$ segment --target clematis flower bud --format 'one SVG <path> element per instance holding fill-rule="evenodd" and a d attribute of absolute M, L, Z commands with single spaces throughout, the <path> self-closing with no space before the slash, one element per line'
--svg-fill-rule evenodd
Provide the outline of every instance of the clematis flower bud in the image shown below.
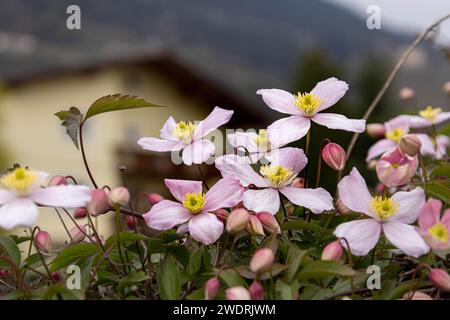
<path fill-rule="evenodd" d="M 248 224 L 247 224 L 246 228 L 247 232 L 251 234 L 264 236 L 265 235 L 262 224 L 258 218 L 254 215 L 250 215 Z"/>
<path fill-rule="evenodd" d="M 268 248 L 263 248 L 256 250 L 250 262 L 250 268 L 252 272 L 256 273 L 260 273 L 266 271 L 270 268 L 273 263 L 275 258 L 274 254 L 272 250 Z"/>
<path fill-rule="evenodd" d="M 414 134 L 407 134 L 400 139 L 399 146 L 400 151 L 401 151 L 407 155 L 412 157 L 418 155 L 420 151 L 422 145 L 420 139 Z"/>
<path fill-rule="evenodd" d="M 370 160 L 367 165 L 368 170 L 375 170 L 376 168 L 376 166 L 378 162 L 377 160 Z"/>
<path fill-rule="evenodd" d="M 402 300 L 433 300 L 433 298 L 427 294 L 424 293 L 419 291 L 414 291 L 416 292 L 409 292 L 405 293 L 402 297 Z"/>
<path fill-rule="evenodd" d="M 227 218 L 230 213 L 227 210 L 223 209 L 219 209 L 215 211 L 216 216 L 222 223 L 226 223 Z"/>
<path fill-rule="evenodd" d="M 384 192 L 386 188 L 386 186 L 382 183 L 377 183 L 375 187 L 375 191 L 379 194 L 384 194 Z"/>
<path fill-rule="evenodd" d="M 150 203 L 150 204 L 154 205 L 161 201 L 162 200 L 164 200 L 164 197 L 163 197 L 157 193 L 151 193 L 148 195 L 148 199 Z"/>
<path fill-rule="evenodd" d="M 397 147 L 391 151 L 389 151 L 382 155 L 381 159 L 377 162 L 376 171 L 378 178 L 382 183 L 388 187 L 395 187 L 404 185 L 408 183 L 416 172 L 418 165 L 418 157 L 411 157 L 402 153 Z"/>
<path fill-rule="evenodd" d="M 48 184 L 48 186 L 52 186 L 67 185 L 67 181 L 65 177 L 64 176 L 56 175 L 58 176 L 53 176 L 50 180 Z"/>
<path fill-rule="evenodd" d="M 92 191 L 91 196 L 91 200 L 86 207 L 89 213 L 93 216 L 97 216 L 101 214 L 106 213 L 109 209 L 108 200 L 108 196 L 105 191 L 104 189 L 96 189 Z"/>
<path fill-rule="evenodd" d="M 430 271 L 429 276 L 430 281 L 432 282 L 435 287 L 442 291 L 449 292 L 450 292 L 450 276 L 445 270 L 436 268 L 432 268 Z"/>
<path fill-rule="evenodd" d="M 443 88 L 444 93 L 450 96 L 450 81 L 446 81 L 448 82 L 444 83 Z"/>
<path fill-rule="evenodd" d="M 51 277 L 54 282 L 58 282 L 61 281 L 61 274 L 60 276 L 59 272 L 53 272 L 52 274 L 51 272 Z"/>
<path fill-rule="evenodd" d="M 220 283 L 218 278 L 217 277 L 213 277 L 208 280 L 205 285 L 205 299 L 208 300 L 214 299 L 216 297 L 220 287 Z"/>
<path fill-rule="evenodd" d="M 78 225 L 69 230 L 70 235 L 73 243 L 80 242 L 84 240 L 87 232 L 86 225 Z"/>
<path fill-rule="evenodd" d="M 124 187 L 115 187 L 109 192 L 108 197 L 108 202 L 111 207 L 120 207 L 124 206 L 128 204 L 130 200 L 130 195 L 128 189 Z"/>
<path fill-rule="evenodd" d="M 370 123 L 372 124 L 367 124 L 366 129 L 366 131 L 369 137 L 376 139 L 384 137 L 385 135 L 386 130 L 384 124 L 378 123 Z"/>
<path fill-rule="evenodd" d="M 75 209 L 73 213 L 73 217 L 76 219 L 80 219 L 85 217 L 87 216 L 87 212 L 86 208 L 79 208 Z"/>
<path fill-rule="evenodd" d="M 131 229 L 135 229 L 136 225 L 135 217 L 128 215 L 127 214 L 124 218 L 124 221 L 128 228 Z"/>
<path fill-rule="evenodd" d="M 45 231 L 39 231 L 35 236 L 34 240 L 35 242 L 36 247 L 42 252 L 47 254 L 50 253 L 52 245 L 52 239 L 49 233 Z"/>
<path fill-rule="evenodd" d="M 237 287 L 232 287 L 228 289 L 225 291 L 226 299 L 227 300 L 251 300 L 250 292 L 245 288 L 241 286 L 235 286 Z"/>
<path fill-rule="evenodd" d="M 250 219 L 250 216 L 247 210 L 243 208 L 233 209 L 232 211 L 228 217 L 226 223 L 226 230 L 230 233 L 236 233 L 244 229 L 247 225 Z"/>
<path fill-rule="evenodd" d="M 303 188 L 304 188 L 305 180 L 303 177 L 298 177 L 294 179 L 291 184 L 292 187 Z"/>
<path fill-rule="evenodd" d="M 271 233 L 275 232 L 278 234 L 282 233 L 279 225 L 276 219 L 271 213 L 267 212 L 261 212 L 256 215 L 259 220 L 260 220 L 264 230 L 269 233 Z"/>
<path fill-rule="evenodd" d="M 4 277 L 8 277 L 10 274 L 10 272 L 9 271 L 4 269 L 0 269 L 0 278 Z"/>
<path fill-rule="evenodd" d="M 326 245 L 324 249 L 323 250 L 321 259 L 324 260 L 328 260 L 339 261 L 342 256 L 343 252 L 342 246 L 339 239 Z"/>
<path fill-rule="evenodd" d="M 336 208 L 339 214 L 343 215 L 347 215 L 351 214 L 352 211 L 346 206 L 345 205 L 339 197 L 336 202 Z"/>
<path fill-rule="evenodd" d="M 263 300 L 264 298 L 264 289 L 260 283 L 256 281 L 255 281 L 250 285 L 249 290 L 249 292 L 252 300 Z"/>
<path fill-rule="evenodd" d="M 335 143 L 327 143 L 322 150 L 322 157 L 325 163 L 333 169 L 339 171 L 341 171 L 345 166 L 345 160 L 346 154 L 344 149 L 339 145 Z"/>
<path fill-rule="evenodd" d="M 412 88 L 406 87 L 405 87 L 400 90 L 399 95 L 400 99 L 405 100 L 410 100 L 414 98 L 415 96 L 415 92 Z"/>

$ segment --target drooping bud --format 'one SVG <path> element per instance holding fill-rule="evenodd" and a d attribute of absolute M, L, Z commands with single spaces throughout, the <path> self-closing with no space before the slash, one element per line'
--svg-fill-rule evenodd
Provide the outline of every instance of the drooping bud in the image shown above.
<path fill-rule="evenodd" d="M 247 232 L 251 234 L 264 236 L 265 235 L 264 230 L 262 224 L 258 218 L 254 215 L 250 215 L 250 218 L 248 223 L 246 227 Z"/>
<path fill-rule="evenodd" d="M 400 151 L 401 151 L 407 155 L 412 157 L 418 155 L 420 151 L 422 145 L 420 139 L 414 134 L 407 134 L 400 139 L 399 146 Z"/>
<path fill-rule="evenodd" d="M 67 185 L 67 181 L 65 177 L 64 176 L 56 175 L 58 176 L 53 176 L 50 180 L 48 184 L 48 186 L 52 186 Z"/>
<path fill-rule="evenodd" d="M 366 132 L 370 138 L 376 139 L 384 137 L 385 135 L 386 130 L 384 124 L 378 123 L 370 123 L 372 124 L 367 124 L 366 128 Z"/>
<path fill-rule="evenodd" d="M 263 300 L 264 298 L 264 289 L 260 283 L 256 281 L 255 281 L 250 285 L 249 290 L 249 292 L 252 300 Z"/>
<path fill-rule="evenodd" d="M 304 188 L 305 183 L 305 179 L 302 177 L 298 177 L 296 178 L 292 181 L 292 182 L 290 186 L 298 188 Z"/>
<path fill-rule="evenodd" d="M 339 171 L 341 171 L 345 166 L 345 162 L 346 154 L 344 149 L 339 145 L 335 143 L 329 143 L 323 147 L 322 152 L 322 157 L 325 163 L 333 169 Z"/>
<path fill-rule="evenodd" d="M 437 268 L 433 268 L 430 270 L 429 277 L 430 281 L 432 282 L 435 287 L 442 291 L 449 292 L 450 292 L 450 276 L 445 270 Z"/>
<path fill-rule="evenodd" d="M 405 87 L 400 90 L 399 95 L 400 99 L 405 100 L 410 100 L 414 98 L 415 96 L 415 92 L 412 88 L 406 87 Z"/>
<path fill-rule="evenodd" d="M 226 299 L 227 300 L 251 300 L 250 292 L 245 288 L 241 286 L 235 286 L 237 287 L 232 287 L 228 289 L 225 291 Z"/>
<path fill-rule="evenodd" d="M 261 212 L 256 215 L 259 220 L 260 220 L 264 230 L 269 233 L 271 233 L 275 232 L 279 234 L 281 233 L 281 230 L 279 225 L 276 219 L 271 213 L 267 212 Z"/>
<path fill-rule="evenodd" d="M 223 209 L 219 209 L 215 211 L 216 216 L 221 222 L 225 224 L 227 220 L 229 214 L 230 214 L 227 210 Z"/>
<path fill-rule="evenodd" d="M 217 277 L 213 277 L 208 280 L 205 285 L 205 299 L 207 300 L 211 300 L 215 298 L 216 297 L 220 287 L 220 282 L 218 278 Z"/>
<path fill-rule="evenodd" d="M 450 96 L 450 81 L 446 81 L 448 82 L 444 83 L 443 88 L 443 92 L 448 95 Z"/>
<path fill-rule="evenodd" d="M 50 253 L 52 245 L 52 239 L 49 233 L 45 231 L 38 231 L 34 239 L 36 247 L 42 252 L 46 254 Z"/>
<path fill-rule="evenodd" d="M 339 214 L 343 215 L 347 215 L 351 214 L 352 211 L 344 204 L 340 198 L 338 198 L 336 202 L 336 208 Z"/>
<path fill-rule="evenodd" d="M 373 159 L 374 160 L 370 160 L 367 165 L 368 170 L 375 170 L 376 168 L 376 166 L 378 162 L 377 160 Z"/>
<path fill-rule="evenodd" d="M 324 249 L 323 250 L 321 258 L 322 260 L 326 260 L 339 261 L 342 256 L 343 252 L 342 246 L 339 239 L 326 245 Z"/>
<path fill-rule="evenodd" d="M 88 212 L 93 216 L 97 216 L 101 214 L 105 213 L 109 210 L 108 197 L 108 196 L 104 189 L 96 189 L 92 191 L 91 195 L 91 199 L 86 208 L 87 208 Z"/>
<path fill-rule="evenodd" d="M 73 217 L 76 219 L 80 219 L 86 217 L 87 215 L 87 209 L 85 208 L 79 208 L 75 209 L 73 213 Z"/>
<path fill-rule="evenodd" d="M 377 183 L 375 187 L 375 191 L 379 194 L 384 194 L 385 190 L 386 190 L 386 186 L 382 183 L 381 182 Z"/>
<path fill-rule="evenodd" d="M 87 232 L 86 225 L 78 225 L 69 230 L 70 236 L 71 238 L 73 243 L 80 242 L 84 240 L 86 236 Z"/>
<path fill-rule="evenodd" d="M 129 229 L 135 229 L 136 225 L 136 218 L 130 215 L 126 215 L 124 218 L 124 221 L 126 225 Z"/>
<path fill-rule="evenodd" d="M 124 206 L 128 204 L 130 200 L 130 195 L 128 189 L 124 187 L 115 187 L 109 192 L 108 197 L 108 202 L 111 207 L 115 208 Z"/>
<path fill-rule="evenodd" d="M 260 273 L 266 271 L 271 267 L 273 263 L 275 258 L 274 254 L 272 250 L 268 248 L 263 248 L 256 250 L 250 262 L 250 268 L 252 272 L 256 273 Z"/>
<path fill-rule="evenodd" d="M 402 300 L 433 300 L 433 298 L 427 294 L 420 291 L 415 291 L 413 292 L 411 291 L 406 293 L 402 296 Z"/>
<path fill-rule="evenodd" d="M 388 187 L 396 187 L 404 185 L 408 183 L 414 175 L 417 169 L 418 165 L 418 157 L 410 157 L 404 154 L 397 148 L 396 148 L 391 151 L 389 151 L 382 155 L 376 166 L 376 171 L 378 178 L 382 183 Z"/>
<path fill-rule="evenodd" d="M 59 272 L 53 272 L 52 274 L 51 272 L 51 277 L 54 282 L 58 282 L 61 281 L 61 274 L 60 276 Z"/>
<path fill-rule="evenodd" d="M 164 197 L 163 197 L 157 193 L 151 193 L 148 195 L 148 199 L 150 203 L 150 204 L 154 205 L 161 201 L 162 200 L 164 200 Z"/>
<path fill-rule="evenodd" d="M 0 278 L 4 277 L 8 277 L 10 274 L 10 272 L 9 271 L 4 269 L 0 269 Z"/>
<path fill-rule="evenodd" d="M 233 210 L 228 217 L 226 223 L 226 230 L 230 233 L 236 233 L 244 229 L 247 225 L 250 219 L 250 216 L 247 210 L 243 208 L 239 208 Z"/>

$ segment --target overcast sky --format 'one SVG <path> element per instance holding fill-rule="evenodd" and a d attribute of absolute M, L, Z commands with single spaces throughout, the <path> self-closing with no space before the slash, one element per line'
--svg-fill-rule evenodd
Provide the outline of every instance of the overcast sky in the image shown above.
<path fill-rule="evenodd" d="M 369 16 L 366 12 L 368 6 L 373 5 L 379 6 L 381 10 L 381 20 L 382 28 L 387 28 L 412 33 L 416 33 L 423 30 L 435 21 L 446 14 L 450 13 L 450 0 L 324 0 L 340 5 L 349 9 L 360 16 L 365 17 Z M 450 19 L 441 25 L 441 34 L 440 41 L 450 45 Z"/>

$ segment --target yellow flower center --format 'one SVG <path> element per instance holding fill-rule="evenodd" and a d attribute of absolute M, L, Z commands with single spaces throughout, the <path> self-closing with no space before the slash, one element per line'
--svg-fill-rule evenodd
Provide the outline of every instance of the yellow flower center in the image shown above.
<path fill-rule="evenodd" d="M 172 132 L 173 136 L 177 137 L 179 140 L 185 143 L 190 143 L 192 140 L 193 134 L 196 128 L 195 124 L 191 122 L 186 122 L 182 121 L 177 124 L 177 125 Z"/>
<path fill-rule="evenodd" d="M 280 186 L 284 184 L 291 178 L 293 174 L 292 171 L 286 168 L 279 165 L 263 165 L 260 169 L 260 173 L 269 181 L 272 186 L 276 187 Z"/>
<path fill-rule="evenodd" d="M 254 142 L 255 142 L 258 148 L 258 151 L 265 151 L 270 150 L 270 142 L 267 135 L 267 131 L 264 129 L 262 129 L 258 131 L 258 135 L 254 138 Z"/>
<path fill-rule="evenodd" d="M 0 178 L 0 183 L 7 188 L 15 191 L 20 194 L 24 194 L 30 191 L 38 177 L 37 173 L 33 171 L 20 167 L 15 169 L 11 172 L 4 175 Z"/>
<path fill-rule="evenodd" d="M 394 200 L 391 198 L 387 198 L 380 196 L 373 196 L 371 202 L 371 207 L 374 213 L 376 213 L 381 221 L 384 221 L 390 217 L 394 216 L 398 211 L 400 207 L 398 202 Z"/>
<path fill-rule="evenodd" d="M 295 99 L 295 104 L 301 111 L 302 109 L 305 114 L 305 116 L 312 116 L 318 108 L 322 102 L 319 96 L 309 93 L 305 93 L 303 94 L 299 92 L 297 95 L 294 95 Z"/>
<path fill-rule="evenodd" d="M 402 128 L 397 128 L 389 131 L 387 131 L 385 135 L 387 139 L 391 140 L 397 143 L 406 133 Z"/>
<path fill-rule="evenodd" d="M 206 201 L 205 198 L 205 194 L 201 193 L 187 193 L 185 196 L 183 203 L 184 207 L 190 211 L 190 213 L 195 214 L 199 213 L 204 206 Z"/>
<path fill-rule="evenodd" d="M 433 121 L 436 117 L 438 114 L 442 112 L 442 109 L 440 108 L 434 108 L 431 106 L 427 106 L 425 109 L 420 111 L 419 114 L 422 117 L 430 121 Z"/>
<path fill-rule="evenodd" d="M 428 230 L 428 232 L 431 236 L 435 238 L 441 242 L 445 243 L 447 242 L 449 238 L 449 234 L 448 231 L 445 226 L 441 223 L 438 223 L 434 225 Z"/>

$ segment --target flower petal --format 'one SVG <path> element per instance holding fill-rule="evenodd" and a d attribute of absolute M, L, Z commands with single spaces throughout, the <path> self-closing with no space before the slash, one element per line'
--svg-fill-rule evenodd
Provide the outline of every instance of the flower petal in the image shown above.
<path fill-rule="evenodd" d="M 10 230 L 16 227 L 32 228 L 36 224 L 38 215 L 38 208 L 30 199 L 24 198 L 18 198 L 4 204 L 0 209 L 0 228 Z"/>
<path fill-rule="evenodd" d="M 367 187 L 366 183 L 364 179 L 356 168 L 354 167 L 348 176 L 346 176 L 340 181 L 338 185 L 339 197 L 345 206 L 354 212 L 358 212 L 366 214 L 373 217 L 370 212 L 369 207 L 371 199 L 371 195 Z"/>
<path fill-rule="evenodd" d="M 447 209 L 444 214 L 441 220 L 441 223 L 444 224 L 448 231 L 449 230 L 450 232 L 450 209 Z"/>
<path fill-rule="evenodd" d="M 164 181 L 166 186 L 174 197 L 180 202 L 183 202 L 184 198 L 187 193 L 201 193 L 202 191 L 202 181 L 183 180 L 169 179 L 165 179 Z"/>
<path fill-rule="evenodd" d="M 206 202 L 204 209 L 204 211 L 214 211 L 218 209 L 223 208 L 232 207 L 241 202 L 245 190 L 240 183 L 238 179 L 231 177 L 225 177 L 217 182 L 206 194 L 205 198 Z"/>
<path fill-rule="evenodd" d="M 258 152 L 258 148 L 255 142 L 255 141 L 258 136 L 255 132 L 236 132 L 232 134 L 228 134 L 227 138 L 230 144 L 235 148 L 241 149 L 244 148 L 250 153 Z"/>
<path fill-rule="evenodd" d="M 384 124 L 385 126 L 386 131 L 391 131 L 395 129 L 402 129 L 406 135 L 409 131 L 411 119 L 411 116 L 404 115 L 400 115 L 391 119 Z"/>
<path fill-rule="evenodd" d="M 446 157 L 448 147 L 450 144 L 450 137 L 449 137 L 445 135 L 438 135 L 436 138 L 437 153 L 436 156 L 437 159 L 442 159 L 445 155 Z"/>
<path fill-rule="evenodd" d="M 224 124 L 226 124 L 231 118 L 234 112 L 235 111 L 223 109 L 219 107 L 215 107 L 211 113 L 202 121 L 198 124 L 194 132 L 194 140 L 200 139 L 202 138 Z"/>
<path fill-rule="evenodd" d="M 173 201 L 167 200 L 162 200 L 156 204 L 143 216 L 147 225 L 151 228 L 158 230 L 167 230 L 172 228 L 177 225 L 181 224 L 187 221 L 187 220 L 193 216 L 189 212 L 184 206 L 179 203 Z"/>
<path fill-rule="evenodd" d="M 194 239 L 206 245 L 212 244 L 218 240 L 222 234 L 224 229 L 223 223 L 213 214 L 205 212 L 201 213 L 193 216 L 189 222 L 189 226 L 188 226 L 190 234 Z"/>
<path fill-rule="evenodd" d="M 321 213 L 324 211 L 333 209 L 333 199 L 329 193 L 325 189 L 321 188 L 312 189 L 291 187 L 292 186 L 287 186 L 279 190 L 282 194 L 286 196 L 290 201 L 297 205 L 305 207 L 309 209 L 314 213 Z"/>
<path fill-rule="evenodd" d="M 182 158 L 184 164 L 189 165 L 196 164 L 200 164 L 207 161 L 209 157 L 213 155 L 215 151 L 215 146 L 211 141 L 204 139 L 198 140 L 186 146 L 183 151 Z"/>
<path fill-rule="evenodd" d="M 429 251 L 429 248 L 423 239 L 416 230 L 415 227 L 395 221 L 390 220 L 383 223 L 383 231 L 387 239 L 396 247 L 408 255 L 415 257 L 421 256 Z"/>
<path fill-rule="evenodd" d="M 394 221 L 407 224 L 410 224 L 416 221 L 419 215 L 420 210 L 423 206 L 425 202 L 425 195 L 423 189 L 418 187 L 413 190 L 408 192 L 403 191 L 395 193 L 392 197 L 395 201 L 398 201 L 400 206 L 399 210 L 396 215 L 392 216 L 388 221 Z"/>
<path fill-rule="evenodd" d="M 70 208 L 85 207 L 91 199 L 91 190 L 86 186 L 64 185 L 54 186 L 44 188 L 40 188 L 32 192 L 29 196 L 31 200 L 43 206 L 56 207 Z"/>
<path fill-rule="evenodd" d="M 345 223 L 339 225 L 334 232 L 335 235 L 340 238 L 345 238 L 349 243 L 351 253 L 358 256 L 363 256 L 368 254 L 370 250 L 374 248 L 378 241 L 380 236 L 381 230 L 381 226 L 379 222 L 373 219 L 365 219 L 363 220 L 358 220 Z M 342 240 L 342 245 L 346 248 L 346 243 Z"/>
<path fill-rule="evenodd" d="M 319 96 L 322 102 L 317 111 L 319 112 L 328 108 L 337 103 L 345 94 L 348 89 L 348 84 L 333 77 L 322 81 L 318 82 L 315 87 L 311 90 L 311 94 Z"/>
<path fill-rule="evenodd" d="M 256 92 L 259 95 L 261 95 L 263 100 L 269 108 L 278 111 L 282 113 L 294 115 L 301 115 L 300 111 L 294 104 L 294 96 L 290 93 L 286 91 L 278 89 L 261 89 Z"/>
<path fill-rule="evenodd" d="M 296 177 L 300 171 L 303 170 L 308 162 L 308 160 L 305 155 L 304 151 L 302 149 L 289 147 L 276 150 L 275 150 L 266 155 L 266 159 L 270 161 L 272 165 L 273 164 L 279 165 L 290 169 L 293 173 Z"/>
<path fill-rule="evenodd" d="M 395 148 L 396 146 L 395 142 L 391 140 L 385 139 L 381 139 L 374 144 L 369 148 L 366 160 L 367 161 L 371 160 L 383 154 L 384 153 L 389 151 Z"/>
<path fill-rule="evenodd" d="M 421 143 L 420 154 L 423 155 L 427 155 L 435 157 L 436 155 L 436 150 L 430 137 L 426 134 L 416 134 L 416 135 L 419 139 Z"/>
<path fill-rule="evenodd" d="M 427 229 L 431 227 L 435 224 L 439 223 L 440 219 L 440 212 L 442 208 L 442 203 L 441 201 L 436 199 L 431 198 L 421 207 L 419 215 L 419 221 L 418 221 L 420 228 Z"/>
<path fill-rule="evenodd" d="M 183 143 L 176 141 L 174 141 L 159 139 L 151 137 L 145 137 L 138 140 L 137 143 L 139 145 L 144 149 L 147 150 L 159 152 L 163 152 L 178 151 L 182 149 L 184 145 Z"/>
<path fill-rule="evenodd" d="M 258 212 L 266 211 L 274 215 L 278 212 L 280 205 L 280 200 L 279 195 L 277 190 L 272 188 L 268 188 L 260 190 L 248 190 L 244 193 L 243 202 L 244 206 L 248 209 L 253 211 Z"/>
<path fill-rule="evenodd" d="M 16 195 L 12 192 L 6 189 L 0 189 L 0 205 L 2 205 L 10 201 L 11 201 L 16 198 Z"/>
<path fill-rule="evenodd" d="M 365 127 L 366 121 L 362 119 L 349 119 L 343 115 L 330 113 L 317 113 L 310 119 L 314 122 L 320 125 L 325 126 L 330 129 L 336 129 L 353 132 L 358 132 L 360 133 L 365 131 Z"/>
<path fill-rule="evenodd" d="M 446 121 L 450 119 L 450 112 L 442 112 L 437 115 L 435 120 L 434 123 L 436 125 Z"/>
<path fill-rule="evenodd" d="M 179 142 L 179 139 L 173 135 L 173 132 L 177 125 L 177 124 L 173 117 L 169 117 L 167 121 L 164 124 L 161 130 L 160 131 L 160 135 L 162 139 L 169 140 Z"/>
<path fill-rule="evenodd" d="M 424 118 L 420 116 L 410 116 L 410 127 L 413 128 L 423 128 L 432 125 L 432 123 Z"/>
<path fill-rule="evenodd" d="M 295 116 L 297 115 L 285 118 L 276 121 L 269 126 L 267 130 L 268 136 L 270 141 L 274 141 L 277 145 L 284 145 L 289 143 L 300 139 L 305 136 L 308 132 L 310 128 L 310 119 L 303 116 Z"/>
<path fill-rule="evenodd" d="M 253 169 L 248 162 L 247 157 L 241 157 L 234 155 L 226 155 L 217 158 L 215 162 L 216 167 L 221 173 L 223 177 L 230 176 L 237 178 L 241 182 L 242 186 L 246 187 L 252 184 L 258 187 L 267 187 L 268 185 L 266 181 L 257 173 Z"/>

